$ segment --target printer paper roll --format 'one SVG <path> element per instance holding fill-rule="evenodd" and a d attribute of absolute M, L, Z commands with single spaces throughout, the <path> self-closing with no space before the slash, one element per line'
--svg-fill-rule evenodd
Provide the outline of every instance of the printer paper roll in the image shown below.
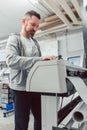
<path fill-rule="evenodd" d="M 84 102 L 87 104 L 87 87 L 83 80 L 81 78 L 77 77 L 67 77 L 72 83 L 74 86 L 76 90 Z"/>

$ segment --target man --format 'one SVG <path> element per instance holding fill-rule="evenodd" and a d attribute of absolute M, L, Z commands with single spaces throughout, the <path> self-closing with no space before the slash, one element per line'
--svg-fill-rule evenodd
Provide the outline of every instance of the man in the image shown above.
<path fill-rule="evenodd" d="M 55 59 L 55 56 L 48 56 L 42 57 L 41 54 L 39 46 L 37 42 L 33 37 L 38 28 L 40 21 L 40 16 L 37 12 L 33 11 L 28 11 L 24 16 L 22 19 L 22 28 L 20 34 L 14 34 L 9 37 L 8 40 L 6 48 L 6 62 L 10 69 L 11 80 L 10 87 L 12 89 L 14 96 L 15 117 L 15 130 L 26 130 L 28 129 L 28 125 L 29 119 L 30 109 L 31 109 L 34 116 L 35 123 L 34 124 L 34 130 L 41 130 L 41 98 L 39 93 L 36 93 L 26 92 L 26 82 L 27 76 L 29 72 L 35 63 L 42 60 L 50 60 Z"/>

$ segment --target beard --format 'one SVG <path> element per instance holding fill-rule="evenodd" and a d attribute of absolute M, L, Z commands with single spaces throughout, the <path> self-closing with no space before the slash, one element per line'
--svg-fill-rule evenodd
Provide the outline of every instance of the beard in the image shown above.
<path fill-rule="evenodd" d="M 35 32 L 36 31 L 26 31 L 27 36 L 31 37 L 32 38 L 34 36 Z"/>
<path fill-rule="evenodd" d="M 30 31 L 31 38 L 32 37 L 33 37 L 35 33 L 35 31 Z"/>
<path fill-rule="evenodd" d="M 34 36 L 35 32 L 32 28 L 31 30 L 29 29 L 25 26 L 24 29 L 25 34 L 27 38 L 31 37 L 32 38 Z"/>

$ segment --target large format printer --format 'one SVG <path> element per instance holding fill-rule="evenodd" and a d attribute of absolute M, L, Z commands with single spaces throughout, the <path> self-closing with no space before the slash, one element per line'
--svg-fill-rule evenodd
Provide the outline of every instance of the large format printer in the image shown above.
<path fill-rule="evenodd" d="M 27 79 L 26 90 L 32 92 L 37 92 L 41 93 L 41 103 L 42 121 L 42 130 L 65 130 L 65 128 L 60 128 L 58 127 L 59 125 L 76 106 L 78 104 L 83 101 L 86 105 L 87 102 L 85 89 L 87 89 L 86 84 L 87 86 L 87 69 L 74 65 L 71 63 L 62 59 L 58 60 L 57 58 L 56 60 L 52 60 L 42 61 L 37 62 L 32 68 L 29 74 Z M 61 105 L 60 98 L 61 97 L 68 97 L 74 94 L 77 90 L 79 95 L 69 103 L 67 105 L 60 109 L 60 103 Z M 66 124 L 67 128 L 66 126 L 67 130 L 69 125 L 70 126 L 71 126 L 72 123 L 70 122 Z M 74 128 L 71 129 L 75 130 L 79 130 L 75 128 Z M 80 90 L 81 88 L 82 85 L 82 90 Z M 69 129 L 70 130 L 71 130 L 70 128 Z M 86 109 L 86 106 L 85 107 Z"/>

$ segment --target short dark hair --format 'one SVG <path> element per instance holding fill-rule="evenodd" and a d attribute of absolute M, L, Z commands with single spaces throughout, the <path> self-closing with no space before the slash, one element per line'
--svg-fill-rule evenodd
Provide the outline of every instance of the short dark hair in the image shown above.
<path fill-rule="evenodd" d="M 26 17 L 27 16 L 31 16 L 29 17 L 36 16 L 39 20 L 40 18 L 40 14 L 33 10 L 26 12 L 24 16 Z"/>

